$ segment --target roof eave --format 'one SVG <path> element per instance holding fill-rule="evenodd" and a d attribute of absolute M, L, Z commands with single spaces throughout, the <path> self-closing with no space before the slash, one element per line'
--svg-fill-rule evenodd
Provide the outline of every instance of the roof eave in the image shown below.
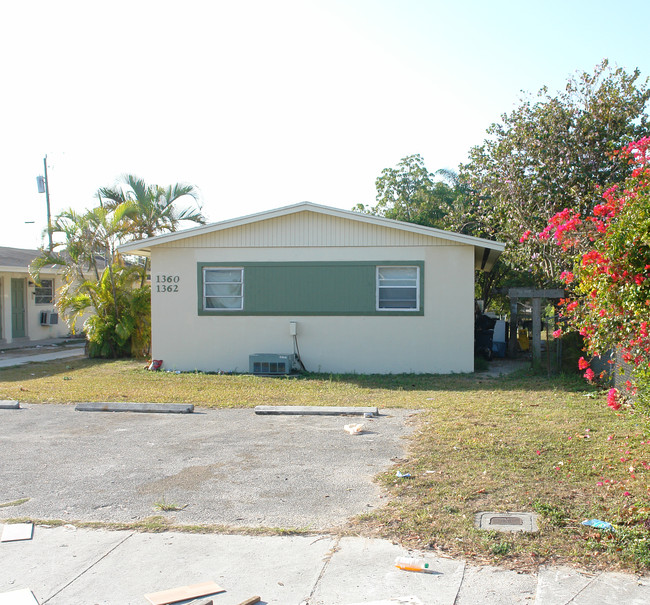
<path fill-rule="evenodd" d="M 297 204 L 224 221 L 196 227 L 177 232 L 166 234 L 124 244 L 118 247 L 119 253 L 146 256 L 150 256 L 152 247 L 171 242 L 240 226 L 308 210 L 319 213 L 401 230 L 482 248 L 488 248 L 499 253 L 504 250 L 505 244 L 471 236 L 418 225 L 371 215 L 314 204 L 309 201 Z"/>

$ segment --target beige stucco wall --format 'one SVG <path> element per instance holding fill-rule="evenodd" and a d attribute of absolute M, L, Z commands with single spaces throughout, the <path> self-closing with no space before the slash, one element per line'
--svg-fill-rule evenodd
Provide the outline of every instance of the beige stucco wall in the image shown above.
<path fill-rule="evenodd" d="M 250 353 L 293 353 L 293 344 L 289 332 L 289 321 L 298 323 L 298 342 L 303 362 L 309 371 L 340 373 L 463 372 L 473 371 L 474 247 L 455 244 L 446 245 L 439 240 L 428 238 L 429 245 L 410 245 L 404 240 L 393 246 L 363 246 L 220 247 L 191 247 L 191 240 L 184 240 L 181 248 L 168 244 L 152 249 L 152 358 L 163 360 L 167 369 L 248 372 Z M 197 316 L 197 262 L 324 261 L 424 261 L 424 316 L 418 316 L 227 316 Z M 178 292 L 157 293 L 155 287 L 158 274 L 179 276 Z"/>
<path fill-rule="evenodd" d="M 26 339 L 30 341 L 37 341 L 52 338 L 63 337 L 69 334 L 70 330 L 63 319 L 59 315 L 59 324 L 52 326 L 40 326 L 40 311 L 56 311 L 54 304 L 36 304 L 35 301 L 33 281 L 27 272 L 0 272 L 0 323 L 1 329 L 0 342 L 10 343 L 15 340 L 12 335 L 11 308 L 11 278 L 23 279 L 25 283 L 25 323 Z M 60 286 L 60 278 L 53 275 L 48 275 L 44 273 L 43 278 L 55 280 L 55 289 Z"/>

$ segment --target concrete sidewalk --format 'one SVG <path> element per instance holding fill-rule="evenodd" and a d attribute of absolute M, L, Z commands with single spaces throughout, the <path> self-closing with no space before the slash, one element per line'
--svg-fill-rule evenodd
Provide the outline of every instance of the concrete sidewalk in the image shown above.
<path fill-rule="evenodd" d="M 404 604 L 409 605 L 503 605 L 507 604 L 566 605 L 642 605 L 650 602 L 650 578 L 616 573 L 583 574 L 568 568 L 544 567 L 536 574 L 473 566 L 461 561 L 424 555 L 433 572 L 427 574 L 402 571 L 394 567 L 394 558 L 410 554 L 390 541 L 323 535 L 300 537 L 266 537 L 230 535 L 169 533 L 149 534 L 126 531 L 86 530 L 68 526 L 53 528 L 36 526 L 31 541 L 0 543 L 0 598 L 6 592 L 30 589 L 41 605 L 147 605 L 144 594 L 213 580 L 226 591 L 212 597 L 215 605 L 236 605 L 255 594 L 261 597 L 261 604 L 294 605 Z M 183 603 L 204 603 L 206 597 Z"/>
<path fill-rule="evenodd" d="M 61 338 L 37 342 L 16 342 L 8 344 L 6 343 L 0 345 L 0 368 L 11 367 L 32 362 L 41 362 L 74 357 L 81 357 L 85 355 L 85 341 L 81 339 L 69 339 Z"/>

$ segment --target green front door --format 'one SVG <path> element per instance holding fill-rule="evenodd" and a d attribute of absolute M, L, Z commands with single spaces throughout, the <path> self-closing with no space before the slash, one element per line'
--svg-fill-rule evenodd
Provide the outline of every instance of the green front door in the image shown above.
<path fill-rule="evenodd" d="M 22 338 L 26 336 L 25 309 L 25 280 L 20 278 L 11 278 L 11 308 L 12 330 L 12 338 Z"/>

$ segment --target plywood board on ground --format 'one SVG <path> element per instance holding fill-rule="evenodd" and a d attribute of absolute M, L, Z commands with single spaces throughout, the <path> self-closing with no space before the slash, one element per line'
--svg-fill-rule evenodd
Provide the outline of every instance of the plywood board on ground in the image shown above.
<path fill-rule="evenodd" d="M 155 593 L 145 594 L 145 598 L 153 605 L 165 605 L 181 601 L 224 592 L 226 591 L 214 582 L 210 581 L 202 583 L 186 586 L 179 587 Z"/>

